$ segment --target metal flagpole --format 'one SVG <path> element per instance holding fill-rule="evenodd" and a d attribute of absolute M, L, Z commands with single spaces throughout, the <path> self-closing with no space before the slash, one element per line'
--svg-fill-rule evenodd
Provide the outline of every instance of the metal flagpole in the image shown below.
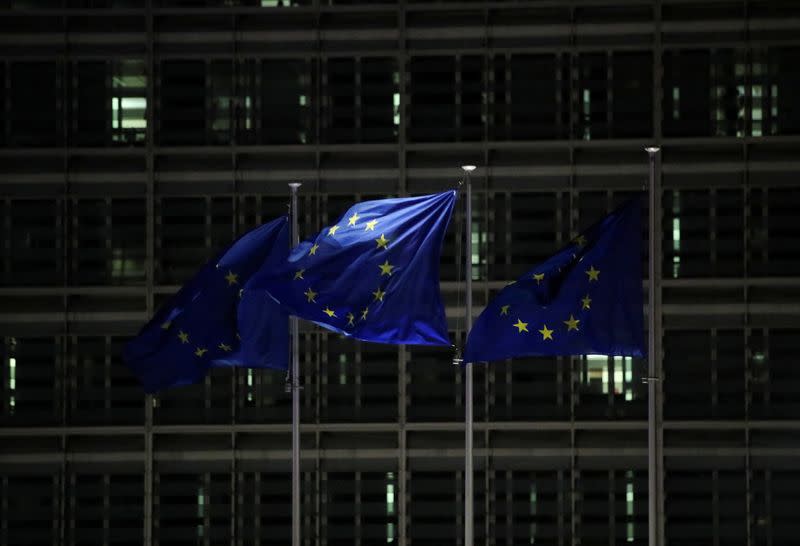
<path fill-rule="evenodd" d="M 648 305 L 648 375 L 647 380 L 648 390 L 648 546 L 658 546 L 658 517 L 657 490 L 658 462 L 656 451 L 656 384 L 658 380 L 656 376 L 656 292 L 656 264 L 658 256 L 656 256 L 656 222 L 659 216 L 656 205 L 659 188 L 655 173 L 656 156 L 660 149 L 659 147 L 645 147 L 649 157 L 649 250 Z"/>
<path fill-rule="evenodd" d="M 292 395 L 292 546 L 300 546 L 300 436 L 299 432 L 300 410 L 299 400 L 300 392 L 299 369 L 299 337 L 298 318 L 293 316 L 290 320 L 292 344 L 291 352 L 292 360 L 290 384 Z M 299 241 L 297 206 L 297 192 L 302 183 L 290 183 L 291 195 L 292 245 L 297 245 Z"/>
<path fill-rule="evenodd" d="M 474 532 L 473 509 L 473 418 L 473 372 L 471 363 L 465 362 L 465 436 L 464 534 L 464 546 L 472 546 Z M 466 308 L 465 334 L 470 331 L 472 323 L 472 293 L 471 230 L 472 214 L 470 173 L 477 168 L 473 165 L 464 165 L 466 191 L 465 192 L 466 207 L 465 218 L 465 276 Z"/>

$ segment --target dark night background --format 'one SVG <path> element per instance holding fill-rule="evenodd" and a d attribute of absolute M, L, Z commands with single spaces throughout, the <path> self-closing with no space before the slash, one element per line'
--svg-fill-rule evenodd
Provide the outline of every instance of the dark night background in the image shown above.
<path fill-rule="evenodd" d="M 492 294 L 647 183 L 647 144 L 661 144 L 659 211 L 659 445 L 662 521 L 659 546 L 790 546 L 798 543 L 800 412 L 800 181 L 800 1 L 575 0 L 547 1 L 0 0 L 0 544 L 11 546 L 289 545 L 290 541 L 290 404 L 282 373 L 218 369 L 202 384 L 147 398 L 119 360 L 120 347 L 196 269 L 234 236 L 287 211 L 288 182 L 300 180 L 301 235 L 309 235 L 360 199 L 437 191 L 457 185 L 463 163 L 476 163 L 471 241 L 476 313 Z M 304 545 L 460 545 L 463 539 L 463 377 L 446 350 L 361 344 L 306 326 L 301 337 Z M 475 368 L 475 543 L 488 545 L 606 546 L 647 543 L 646 361 L 627 358 L 527 358 Z M 461 213 L 449 232 L 442 259 L 442 285 L 454 336 L 461 335 L 455 236 Z"/>

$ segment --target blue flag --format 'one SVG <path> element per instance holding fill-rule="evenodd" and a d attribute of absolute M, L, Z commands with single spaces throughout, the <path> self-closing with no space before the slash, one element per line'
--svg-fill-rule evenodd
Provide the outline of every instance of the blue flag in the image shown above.
<path fill-rule="evenodd" d="M 519 356 L 596 354 L 626 356 L 644 356 L 641 248 L 641 199 L 637 197 L 629 201 L 583 233 L 560 251 L 501 290 L 477 319 L 468 336 L 464 358 L 465 362 L 493 361 Z"/>
<path fill-rule="evenodd" d="M 439 289 L 439 262 L 443 238 L 453 211 L 456 195 L 454 190 L 434 195 L 368 201 L 354 205 L 332 225 L 325 228 L 312 239 L 295 246 L 283 267 L 265 270 L 254 278 L 248 290 L 268 292 L 288 313 L 314 322 L 328 329 L 365 341 L 396 344 L 449 345 L 447 325 Z"/>
<path fill-rule="evenodd" d="M 289 250 L 289 233 L 287 217 L 283 217 L 248 232 L 210 261 L 175 295 L 167 301 L 155 315 L 126 346 L 123 353 L 124 361 L 141 382 L 145 391 L 151 393 L 170 387 L 200 382 L 211 367 L 231 366 L 262 367 L 286 369 L 288 360 L 288 318 L 272 300 L 244 293 L 248 282 L 255 272 L 284 262 Z"/>

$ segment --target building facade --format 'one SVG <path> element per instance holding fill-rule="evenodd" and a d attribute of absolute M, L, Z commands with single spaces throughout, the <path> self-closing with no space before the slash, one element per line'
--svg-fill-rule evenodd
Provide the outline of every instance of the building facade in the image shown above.
<path fill-rule="evenodd" d="M 445 245 L 440 272 L 454 341 L 463 339 L 464 311 L 457 257 L 470 252 L 476 312 L 499 289 L 647 183 L 646 144 L 659 143 L 658 272 L 659 546 L 785 546 L 797 544 L 800 491 L 800 222 L 800 105 L 800 4 L 792 0 L 524 0 L 510 1 L 332 0 L 0 0 L 0 545 L 285 545 L 290 543 L 290 402 L 282 373 L 216 369 L 204 383 L 148 398 L 120 362 L 120 347 L 204 261 L 234 236 L 287 211 L 288 182 L 300 181 L 300 235 L 310 235 L 362 198 L 432 192 L 457 186 L 465 163 L 476 164 L 470 250 L 456 243 L 464 215 L 457 214 Z M 452 350 L 368 345 L 305 326 L 301 335 L 303 545 L 462 545 L 464 374 L 452 364 Z M 523 358 L 475 368 L 475 532 L 478 545 L 590 546 L 647 543 L 646 361 L 627 358 Z"/>

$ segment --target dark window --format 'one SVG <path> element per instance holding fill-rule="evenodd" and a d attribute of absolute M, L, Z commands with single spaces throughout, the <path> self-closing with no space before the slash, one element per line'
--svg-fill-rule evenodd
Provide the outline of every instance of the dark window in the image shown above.
<path fill-rule="evenodd" d="M 361 101 L 362 141 L 367 142 L 392 142 L 397 140 L 397 127 L 400 122 L 400 97 L 398 85 L 397 61 L 392 58 L 361 58 Z"/>
<path fill-rule="evenodd" d="M 56 534 L 58 527 L 54 524 L 58 517 L 57 501 L 58 497 L 57 477 L 45 474 L 30 475 L 18 474 L 0 479 L 0 492 L 3 498 L 0 504 L 0 519 L 4 524 L 3 532 L 7 535 L 7 545 L 46 546 L 53 545 L 57 541 Z"/>
<path fill-rule="evenodd" d="M 447 141 L 456 139 L 455 125 L 456 121 L 456 100 L 455 57 L 415 57 L 410 60 L 409 67 L 408 95 L 410 102 L 408 106 L 408 138 L 412 141 Z"/>
<path fill-rule="evenodd" d="M 160 124 L 159 143 L 163 145 L 186 144 L 203 144 L 205 140 L 206 65 L 204 61 L 163 61 L 161 65 L 160 92 Z"/>
<path fill-rule="evenodd" d="M 74 97 L 72 103 L 74 109 L 72 131 L 73 143 L 78 146 L 102 146 L 107 144 L 111 124 L 110 115 L 111 99 L 110 101 L 108 63 L 103 61 L 83 61 L 73 64 L 74 69 L 73 88 Z"/>
<path fill-rule="evenodd" d="M 312 110 L 312 66 L 310 62 L 302 60 L 269 59 L 261 61 L 248 61 L 242 65 L 241 81 L 243 85 L 237 117 L 237 125 L 240 136 L 240 143 L 256 142 L 266 144 L 305 144 L 314 142 L 315 138 Z"/>
<path fill-rule="evenodd" d="M 663 131 L 665 136 L 710 136 L 712 116 L 711 105 L 710 52 L 702 50 L 667 51 L 664 56 L 663 111 Z"/>
<path fill-rule="evenodd" d="M 71 279 L 74 284 L 134 284 L 145 281 L 145 244 L 146 232 L 144 199 L 81 199 L 74 202 L 74 226 L 72 244 Z"/>
<path fill-rule="evenodd" d="M 63 253 L 61 228 L 62 204 L 61 200 L 28 200 L 20 199 L 7 202 L 4 220 L 7 234 L 5 250 L 0 256 L 2 260 L 3 284 L 24 285 L 60 284 L 63 280 Z"/>
<path fill-rule="evenodd" d="M 55 146 L 62 142 L 61 105 L 59 86 L 60 75 L 58 70 L 59 66 L 53 62 L 15 62 L 11 64 L 9 117 L 10 121 L 9 143 L 13 146 Z"/>
<path fill-rule="evenodd" d="M 516 54 L 508 56 L 498 56 L 494 57 L 493 120 L 493 139 L 531 140 L 566 138 L 568 134 L 569 114 L 569 81 L 568 58 L 560 55 L 537 55 Z"/>
<path fill-rule="evenodd" d="M 75 357 L 75 367 L 71 372 L 71 391 L 69 405 L 69 419 L 72 424 L 140 424 L 144 416 L 144 394 L 140 385 L 133 375 L 123 364 L 120 357 L 126 339 L 118 337 L 104 336 L 93 337 L 81 336 L 74 339 L 70 346 L 71 352 Z"/>
<path fill-rule="evenodd" d="M 775 118 L 778 127 L 776 133 L 786 135 L 800 133 L 800 106 L 796 100 L 800 93 L 800 74 L 796 68 L 800 62 L 800 48 L 779 48 L 772 53 L 772 60 L 775 79 L 775 84 L 769 88 L 772 101 L 770 109 L 774 108 L 778 110 L 771 114 Z"/>
<path fill-rule="evenodd" d="M 626 53 L 614 52 L 612 59 L 613 96 L 612 129 L 612 137 L 617 138 L 646 137 L 652 135 L 653 101 L 653 88 L 652 75 L 653 57 L 651 52 L 636 52 Z"/>

